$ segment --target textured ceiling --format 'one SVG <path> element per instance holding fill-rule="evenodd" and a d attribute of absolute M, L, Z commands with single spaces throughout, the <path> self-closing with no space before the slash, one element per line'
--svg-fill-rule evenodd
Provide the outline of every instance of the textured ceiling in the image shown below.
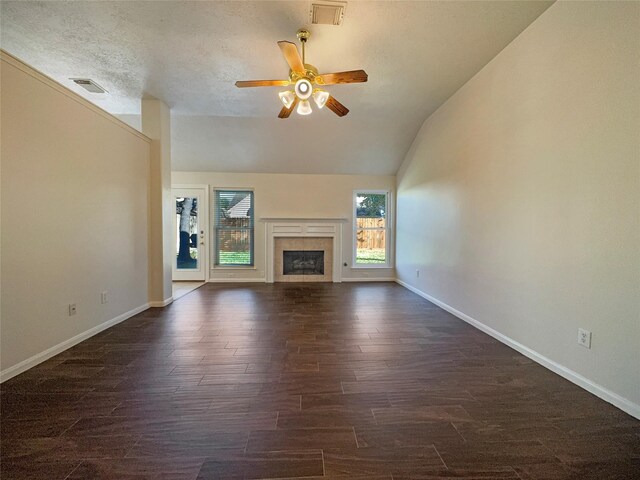
<path fill-rule="evenodd" d="M 275 42 L 282 39 L 295 40 L 295 30 L 308 24 L 309 1 L 148 1 L 62 2 L 2 1 L 1 47 L 114 114 L 139 115 L 141 97 L 152 96 L 164 100 L 172 109 L 172 161 L 174 170 L 316 173 L 345 173 L 394 174 L 423 121 L 547 8 L 552 2 L 534 1 L 350 1 L 348 5 L 343 26 L 312 26 L 306 59 L 323 73 L 362 68 L 369 73 L 369 83 L 327 87 L 352 113 L 341 119 L 325 109 L 303 118 L 295 114 L 288 120 L 277 120 L 279 88 L 235 89 L 235 80 L 287 78 L 288 69 Z M 108 90 L 109 95 L 90 94 L 69 81 L 69 77 L 89 77 Z"/>

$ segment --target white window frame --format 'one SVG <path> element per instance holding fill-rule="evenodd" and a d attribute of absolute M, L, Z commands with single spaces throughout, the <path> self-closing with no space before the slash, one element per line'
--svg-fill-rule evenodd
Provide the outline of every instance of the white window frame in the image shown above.
<path fill-rule="evenodd" d="M 256 233 L 255 196 L 255 189 L 251 187 L 216 187 L 212 186 L 210 196 L 213 200 L 210 210 L 210 220 L 212 241 L 210 242 L 211 270 L 256 270 L 256 260 L 255 237 Z M 252 250 L 251 254 L 253 261 L 252 265 L 216 265 L 217 251 L 216 252 L 217 244 L 217 191 L 244 191 L 253 193 L 253 241 L 251 246 Z"/>
<path fill-rule="evenodd" d="M 351 268 L 356 269 L 361 269 L 392 268 L 391 248 L 392 242 L 392 215 L 391 192 L 387 190 L 358 189 L 353 191 L 352 204 L 353 221 L 352 236 L 352 257 Z M 359 193 L 362 194 L 384 194 L 386 199 L 385 223 L 385 227 L 377 230 L 385 230 L 385 263 L 373 264 L 356 263 L 357 259 L 357 197 Z"/>

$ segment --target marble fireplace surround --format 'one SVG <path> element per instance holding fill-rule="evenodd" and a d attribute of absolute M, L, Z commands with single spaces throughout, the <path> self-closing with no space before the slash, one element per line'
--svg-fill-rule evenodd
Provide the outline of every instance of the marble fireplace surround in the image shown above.
<path fill-rule="evenodd" d="M 281 272 L 282 254 L 282 246 L 280 246 L 278 254 L 276 254 L 276 238 L 308 238 L 312 243 L 314 239 L 331 239 L 331 252 L 325 252 L 325 276 L 318 279 L 304 279 L 308 281 L 331 281 L 337 283 L 341 282 L 341 271 L 343 223 L 347 220 L 343 218 L 260 218 L 266 225 L 265 239 L 266 244 L 265 279 L 266 283 L 273 283 L 276 278 L 276 265 L 280 265 Z M 327 253 L 331 259 L 327 266 Z"/>

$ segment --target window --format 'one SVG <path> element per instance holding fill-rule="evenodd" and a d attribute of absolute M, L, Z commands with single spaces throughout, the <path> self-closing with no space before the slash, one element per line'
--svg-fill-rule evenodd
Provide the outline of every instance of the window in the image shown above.
<path fill-rule="evenodd" d="M 215 228 L 215 266 L 254 266 L 254 196 L 252 191 L 232 190 L 215 190 L 214 220 Z"/>
<path fill-rule="evenodd" d="M 354 266 L 367 267 L 389 267 L 388 207 L 388 193 L 380 191 L 355 191 L 354 198 Z"/>

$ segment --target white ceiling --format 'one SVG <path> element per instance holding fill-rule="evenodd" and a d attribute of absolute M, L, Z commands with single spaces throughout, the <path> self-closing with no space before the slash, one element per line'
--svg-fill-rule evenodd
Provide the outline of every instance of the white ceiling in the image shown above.
<path fill-rule="evenodd" d="M 308 24 L 309 1 L 146 1 L 62 2 L 2 1 L 1 47 L 114 114 L 138 115 L 143 95 L 164 99 L 172 109 L 172 160 L 174 170 L 311 173 L 394 174 L 423 121 L 546 9 L 552 1 L 349 1 L 343 26 L 312 26 L 306 59 L 323 73 L 363 68 L 369 75 L 369 83 L 326 87 L 332 94 L 352 111 L 342 119 L 325 109 L 305 118 L 294 114 L 287 120 L 278 119 L 280 88 L 236 89 L 235 80 L 287 78 L 288 69 L 275 42 L 282 39 L 295 40 L 295 30 Z M 90 94 L 69 81 L 70 77 L 89 77 L 108 90 L 108 95 Z"/>

